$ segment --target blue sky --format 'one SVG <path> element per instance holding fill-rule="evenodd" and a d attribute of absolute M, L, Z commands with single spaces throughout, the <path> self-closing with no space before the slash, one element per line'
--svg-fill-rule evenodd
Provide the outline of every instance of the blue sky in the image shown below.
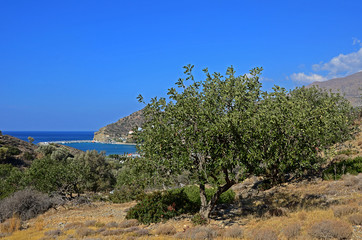
<path fill-rule="evenodd" d="M 275 84 L 289 89 L 318 80 L 322 81 L 336 77 L 343 76 L 362 70 L 361 30 L 362 22 L 362 1 L 213 1 L 79 1 L 31 1 L 1 0 L 0 5 L 0 130 L 96 130 L 143 107 L 135 98 L 141 93 L 146 99 L 156 96 L 164 96 L 167 91 L 182 74 L 182 66 L 190 63 L 195 65 L 195 76 L 202 77 L 201 70 L 206 67 L 211 71 L 225 73 L 227 67 L 233 65 L 240 75 L 257 66 L 264 68 L 262 84 L 268 90 Z"/>

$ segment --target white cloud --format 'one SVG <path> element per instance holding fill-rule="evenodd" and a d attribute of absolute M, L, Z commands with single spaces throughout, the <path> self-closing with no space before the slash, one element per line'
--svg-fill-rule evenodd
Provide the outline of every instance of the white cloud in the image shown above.
<path fill-rule="evenodd" d="M 341 75 L 348 75 L 362 70 L 362 48 L 360 48 L 357 52 L 353 52 L 348 54 L 341 54 L 337 56 L 332 58 L 330 61 L 326 63 L 322 63 L 313 65 L 313 70 L 316 71 L 327 71 L 328 73 L 328 77 L 332 78 Z"/>
<path fill-rule="evenodd" d="M 358 45 L 362 46 L 362 44 L 361 40 L 358 39 L 354 37 L 352 38 L 353 42 L 353 45 Z"/>
<path fill-rule="evenodd" d="M 317 74 L 312 74 L 308 75 L 304 73 L 294 73 L 290 75 L 290 79 L 293 81 L 301 83 L 311 83 L 317 81 L 326 81 L 327 79 L 327 78 Z"/>
<path fill-rule="evenodd" d="M 352 74 L 356 72 L 362 71 L 362 47 L 358 51 L 347 54 L 339 54 L 338 56 L 334 57 L 329 61 L 325 63 L 321 62 L 318 64 L 311 65 L 314 72 L 323 72 L 324 74 L 322 75 L 314 73 L 305 74 L 304 72 L 296 73 L 291 74 L 289 78 L 295 82 L 304 83 L 310 83 L 316 81 L 325 81 L 332 78 L 341 77 Z M 362 42 L 358 39 L 354 38 L 352 43 L 355 45 L 357 44 L 362 46 Z"/>

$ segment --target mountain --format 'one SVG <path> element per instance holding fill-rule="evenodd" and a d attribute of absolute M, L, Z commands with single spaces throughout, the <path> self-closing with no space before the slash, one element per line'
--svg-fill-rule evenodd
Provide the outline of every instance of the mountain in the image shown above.
<path fill-rule="evenodd" d="M 333 91 L 331 92 L 337 93 L 337 92 L 342 94 L 346 97 L 345 98 L 349 100 L 353 106 L 362 106 L 362 101 L 361 97 L 362 91 L 362 72 L 357 72 L 357 73 L 341 78 L 337 78 L 322 82 L 315 82 L 307 86 L 308 87 L 314 86 L 318 86 L 323 89 L 329 89 Z"/>
<path fill-rule="evenodd" d="M 129 131 L 133 130 L 136 127 L 140 127 L 144 123 L 143 110 L 140 110 L 135 112 L 130 115 L 120 119 L 117 122 L 113 123 L 101 128 L 98 132 L 95 132 L 94 137 L 94 141 L 106 142 L 121 141 L 121 138 L 126 139 L 129 134 Z"/>

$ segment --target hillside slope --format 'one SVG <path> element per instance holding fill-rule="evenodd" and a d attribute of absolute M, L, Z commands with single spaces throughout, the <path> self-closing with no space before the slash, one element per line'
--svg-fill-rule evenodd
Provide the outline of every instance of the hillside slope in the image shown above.
<path fill-rule="evenodd" d="M 143 110 L 140 110 L 135 112 L 130 115 L 120 119 L 117 122 L 113 123 L 101 128 L 98 132 L 95 132 L 94 136 L 94 140 L 96 141 L 105 142 L 116 141 L 127 136 L 129 132 L 130 131 L 136 127 L 139 127 L 144 123 Z"/>
<path fill-rule="evenodd" d="M 37 155 L 36 150 L 38 146 L 14 137 L 12 136 L 6 135 L 2 135 L 4 136 L 0 136 L 0 151 L 0 163 L 7 163 L 11 164 L 15 166 L 26 166 L 30 165 L 32 160 L 36 158 Z"/>
<path fill-rule="evenodd" d="M 331 92 L 344 94 L 345 97 L 350 101 L 353 106 L 362 106 L 362 101 L 361 97 L 362 91 L 362 72 L 357 72 L 357 73 L 341 78 L 337 78 L 322 82 L 315 82 L 307 86 L 308 87 L 315 86 L 319 86 L 320 88 L 333 90 Z"/>

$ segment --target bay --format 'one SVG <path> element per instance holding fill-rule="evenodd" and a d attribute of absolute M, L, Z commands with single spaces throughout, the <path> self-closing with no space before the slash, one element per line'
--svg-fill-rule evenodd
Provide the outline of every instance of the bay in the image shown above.
<path fill-rule="evenodd" d="M 25 141 L 28 141 L 28 137 L 34 138 L 34 144 L 41 142 L 56 142 L 84 151 L 90 150 L 105 151 L 106 155 L 115 154 L 121 154 L 134 153 L 137 151 L 135 145 L 127 144 L 111 144 L 107 143 L 91 142 L 93 140 L 94 132 L 92 131 L 3 131 L 3 135 L 10 135 Z M 88 142 L 71 142 L 73 141 L 90 141 Z"/>

